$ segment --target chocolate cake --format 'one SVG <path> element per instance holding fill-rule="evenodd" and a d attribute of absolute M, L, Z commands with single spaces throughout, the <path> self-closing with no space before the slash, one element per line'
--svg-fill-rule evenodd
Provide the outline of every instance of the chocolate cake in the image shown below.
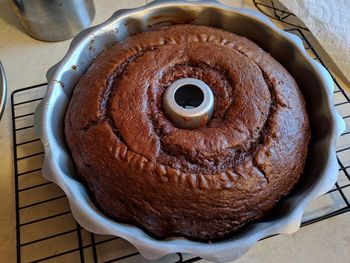
<path fill-rule="evenodd" d="M 95 60 L 74 89 L 65 118 L 65 136 L 75 164 L 77 176 L 87 187 L 96 206 L 105 214 L 116 221 L 137 225 L 155 237 L 164 238 L 179 236 L 197 240 L 217 240 L 231 234 L 249 222 L 260 219 L 267 215 L 280 199 L 291 191 L 298 181 L 303 171 L 310 134 L 308 118 L 303 97 L 295 81 L 285 68 L 253 42 L 245 38 L 226 31 L 202 26 L 179 25 L 142 33 L 130 37 L 107 50 Z M 169 120 L 162 110 L 162 95 L 169 85 L 180 78 L 193 78 L 201 80 L 211 88 L 215 99 L 213 116 L 205 126 L 195 129 L 180 129 Z"/>

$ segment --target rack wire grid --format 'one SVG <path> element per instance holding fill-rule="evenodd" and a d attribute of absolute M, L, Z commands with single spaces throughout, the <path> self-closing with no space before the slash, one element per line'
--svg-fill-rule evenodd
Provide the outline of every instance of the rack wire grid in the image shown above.
<path fill-rule="evenodd" d="M 73 218 L 66 198 L 63 192 L 54 184 L 45 180 L 41 174 L 41 168 L 44 152 L 40 141 L 35 134 L 33 125 L 34 111 L 46 91 L 46 83 L 15 90 L 11 95 L 14 155 L 16 215 L 17 251 L 17 262 L 142 262 L 148 262 L 136 250 L 131 244 L 117 237 L 97 235 L 84 230 Z M 317 222 L 346 212 L 350 210 L 350 132 L 349 127 L 339 140 L 337 147 L 337 155 L 340 168 L 338 180 L 333 189 L 313 202 L 308 208 L 303 218 L 302 226 Z M 302 39 L 306 49 L 312 57 L 327 68 L 317 51 L 311 44 L 308 36 L 309 32 L 296 17 L 276 1 L 270 1 L 254 0 L 253 2 L 259 10 L 273 19 L 282 23 L 287 31 L 297 35 Z M 350 101 L 349 96 L 337 79 L 333 77 L 335 84 L 334 96 L 336 109 L 340 112 L 350 128 Z M 165 257 L 156 262 L 195 262 L 202 259 L 186 254 L 177 253 Z"/>

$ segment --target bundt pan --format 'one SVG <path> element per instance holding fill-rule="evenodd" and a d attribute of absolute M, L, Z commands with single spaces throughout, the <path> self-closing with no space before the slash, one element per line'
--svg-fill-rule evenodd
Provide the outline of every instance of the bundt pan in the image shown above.
<path fill-rule="evenodd" d="M 264 16 L 251 10 L 232 8 L 215 1 L 156 1 L 139 8 L 118 11 L 106 22 L 86 30 L 75 37 L 65 57 L 47 72 L 48 84 L 47 93 L 35 112 L 35 128 L 44 145 L 45 153 L 43 168 L 44 177 L 60 186 L 67 195 L 74 218 L 86 229 L 95 233 L 119 236 L 127 240 L 135 246 L 143 256 L 149 259 L 156 259 L 165 255 L 177 252 L 190 253 L 211 261 L 226 262 L 240 257 L 257 241 L 268 236 L 281 233 L 288 234 L 294 233 L 300 226 L 302 215 L 306 207 L 312 200 L 328 191 L 336 182 L 338 171 L 335 149 L 337 139 L 345 128 L 344 122 L 333 106 L 333 82 L 328 72 L 307 54 L 300 39 L 294 35 L 282 31 Z M 227 239 L 211 243 L 198 242 L 182 238 L 175 237 L 164 240 L 158 240 L 150 236 L 138 227 L 113 221 L 100 212 L 93 204 L 85 186 L 76 179 L 73 162 L 64 139 L 64 117 L 72 91 L 78 81 L 95 58 L 107 48 L 133 34 L 173 24 L 196 24 L 220 28 L 247 37 L 268 52 L 288 70 L 295 79 L 305 97 L 312 133 L 306 165 L 302 179 L 295 190 L 282 200 L 268 218 L 247 225 Z"/>

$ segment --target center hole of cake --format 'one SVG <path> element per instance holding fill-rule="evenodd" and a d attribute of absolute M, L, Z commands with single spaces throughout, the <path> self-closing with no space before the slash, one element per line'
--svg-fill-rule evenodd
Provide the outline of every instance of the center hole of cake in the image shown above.
<path fill-rule="evenodd" d="M 186 84 L 184 85 L 179 87 L 176 91 L 174 95 L 175 102 L 180 106 L 186 109 L 192 109 L 197 107 L 203 103 L 204 97 L 203 91 L 197 86 L 192 84 Z"/>

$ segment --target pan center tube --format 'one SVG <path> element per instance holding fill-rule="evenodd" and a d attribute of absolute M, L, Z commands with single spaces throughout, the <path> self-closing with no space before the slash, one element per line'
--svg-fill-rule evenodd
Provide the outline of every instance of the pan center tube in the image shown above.
<path fill-rule="evenodd" d="M 172 83 L 165 91 L 162 100 L 162 107 L 163 111 L 167 117 L 176 127 L 186 129 L 196 129 L 205 126 L 212 116 L 214 108 L 214 97 L 212 91 L 208 85 L 199 79 L 191 78 L 182 78 Z"/>

